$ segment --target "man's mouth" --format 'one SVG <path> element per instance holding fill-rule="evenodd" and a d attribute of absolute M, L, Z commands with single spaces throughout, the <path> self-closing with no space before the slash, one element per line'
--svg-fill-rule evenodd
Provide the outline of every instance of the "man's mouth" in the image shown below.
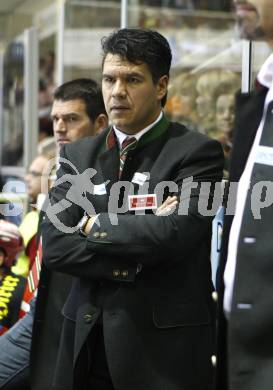
<path fill-rule="evenodd" d="M 129 107 L 127 106 L 120 105 L 116 105 L 111 107 L 111 111 L 120 111 L 129 110 Z"/>
<path fill-rule="evenodd" d="M 69 139 L 61 138 L 57 140 L 58 145 L 59 144 L 63 144 L 70 143 L 70 140 Z"/>

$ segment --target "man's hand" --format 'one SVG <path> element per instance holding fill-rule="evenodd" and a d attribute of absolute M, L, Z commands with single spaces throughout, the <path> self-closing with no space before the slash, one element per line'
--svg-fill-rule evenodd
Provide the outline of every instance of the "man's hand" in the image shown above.
<path fill-rule="evenodd" d="M 99 215 L 95 215 L 95 216 L 90 217 L 87 222 L 83 230 L 85 235 L 87 236 L 91 230 L 95 221 L 98 216 Z"/>
<path fill-rule="evenodd" d="M 168 196 L 167 198 L 157 210 L 156 213 L 157 216 L 162 216 L 171 214 L 174 210 L 175 208 L 178 204 L 177 196 Z"/>

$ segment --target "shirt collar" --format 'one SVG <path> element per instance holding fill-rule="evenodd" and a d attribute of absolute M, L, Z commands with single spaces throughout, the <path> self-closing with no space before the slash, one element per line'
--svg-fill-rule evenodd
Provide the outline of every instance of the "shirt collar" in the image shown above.
<path fill-rule="evenodd" d="M 257 78 L 260 84 L 261 84 L 269 89 L 272 87 L 273 87 L 273 52 L 267 59 L 261 68 L 257 76 Z"/>
<path fill-rule="evenodd" d="M 162 110 L 159 115 L 155 121 L 151 124 L 135 134 L 129 135 L 124 133 L 118 129 L 114 126 L 113 127 L 118 142 L 120 148 L 121 146 L 126 137 L 132 138 L 133 137 L 137 139 L 137 141 L 139 141 L 141 137 L 156 125 L 161 119 L 163 115 L 163 114 Z"/>

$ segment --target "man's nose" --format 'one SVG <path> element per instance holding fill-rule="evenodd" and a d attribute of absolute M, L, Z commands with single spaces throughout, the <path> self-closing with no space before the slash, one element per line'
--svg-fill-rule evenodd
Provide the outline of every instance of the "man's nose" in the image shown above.
<path fill-rule="evenodd" d="M 126 84 L 121 80 L 117 80 L 114 85 L 112 92 L 113 96 L 118 97 L 125 97 L 126 95 Z"/>
<path fill-rule="evenodd" d="M 55 123 L 55 124 L 54 128 L 56 132 L 64 132 L 66 131 L 66 127 L 65 122 L 62 118 L 59 118 Z"/>

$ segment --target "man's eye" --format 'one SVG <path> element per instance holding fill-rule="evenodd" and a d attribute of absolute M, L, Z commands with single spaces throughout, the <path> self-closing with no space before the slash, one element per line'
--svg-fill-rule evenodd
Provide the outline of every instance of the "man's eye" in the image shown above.
<path fill-rule="evenodd" d="M 77 120 L 77 117 L 73 116 L 69 116 L 71 117 L 68 117 L 68 122 L 73 122 Z"/>
<path fill-rule="evenodd" d="M 106 76 L 108 77 L 104 77 L 103 80 L 104 82 L 109 83 L 113 83 L 114 81 L 113 77 Z"/>
<path fill-rule="evenodd" d="M 138 78 L 134 77 L 129 77 L 128 80 L 129 83 L 136 84 L 140 82 L 140 80 Z"/>

